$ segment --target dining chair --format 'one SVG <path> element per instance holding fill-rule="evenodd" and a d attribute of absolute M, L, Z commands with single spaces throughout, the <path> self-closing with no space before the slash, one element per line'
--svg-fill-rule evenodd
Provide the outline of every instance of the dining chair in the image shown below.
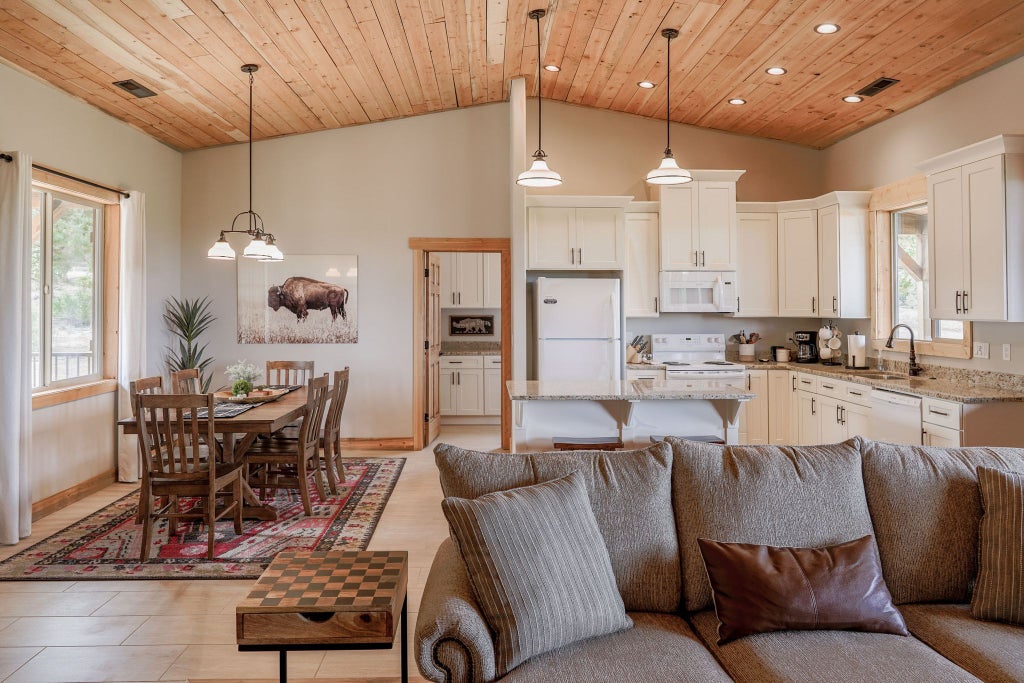
<path fill-rule="evenodd" d="M 259 440 L 245 453 L 244 460 L 249 473 L 250 483 L 253 487 L 263 489 L 286 489 L 299 491 L 305 514 L 311 517 L 312 511 L 308 483 L 308 475 L 313 474 L 318 493 L 322 500 L 326 495 L 322 473 L 319 463 L 319 433 L 329 392 L 329 377 L 325 375 L 308 380 L 307 399 L 305 409 L 298 425 L 298 439 L 274 439 Z"/>
<path fill-rule="evenodd" d="M 330 397 L 330 404 L 320 442 L 323 449 L 323 466 L 326 471 L 329 489 L 333 495 L 338 493 L 338 482 L 344 483 L 345 479 L 344 467 L 341 462 L 340 441 L 340 429 L 341 417 L 348 391 L 350 369 L 346 366 L 343 370 L 335 371 L 333 375 L 333 384 Z"/>
<path fill-rule="evenodd" d="M 141 394 L 136 397 L 139 432 L 147 454 L 148 475 L 144 487 L 140 491 L 140 506 L 144 511 L 141 556 L 142 561 L 148 560 L 154 520 L 165 517 L 169 523 L 169 534 L 177 535 L 179 519 L 202 519 L 207 526 L 208 538 L 207 558 L 214 559 L 215 529 L 216 521 L 228 515 L 232 516 L 235 533 L 242 534 L 242 462 L 222 462 L 210 456 L 214 442 L 214 420 L 207 420 L 204 428 L 198 413 L 205 407 L 208 416 L 213 414 L 214 399 L 212 394 Z M 182 512 L 178 504 L 179 496 L 204 499 L 204 504 Z M 160 497 L 167 497 L 167 503 L 159 508 L 153 502 Z M 224 504 L 218 509 L 217 498 L 226 498 Z"/>
<path fill-rule="evenodd" d="M 306 384 L 314 375 L 314 361 L 266 361 L 266 377 L 268 385 L 286 385 L 290 386 Z"/>
<path fill-rule="evenodd" d="M 171 385 L 175 393 L 182 394 L 198 394 L 203 393 L 201 389 L 201 382 L 199 369 L 189 368 L 171 372 Z"/>
<path fill-rule="evenodd" d="M 130 382 L 129 387 L 130 400 L 133 416 L 138 422 L 137 403 L 137 396 L 141 394 L 163 394 L 163 379 L 160 375 L 138 379 Z M 148 460 L 141 437 L 138 437 L 138 464 L 140 483 L 140 489 L 144 490 L 146 486 L 148 470 L 147 464 Z M 142 524 L 144 520 L 144 507 L 140 504 L 136 517 L 136 524 Z"/>

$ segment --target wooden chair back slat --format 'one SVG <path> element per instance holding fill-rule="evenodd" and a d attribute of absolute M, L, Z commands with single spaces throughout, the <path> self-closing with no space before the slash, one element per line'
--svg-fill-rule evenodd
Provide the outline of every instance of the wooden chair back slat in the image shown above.
<path fill-rule="evenodd" d="M 333 385 L 324 431 L 324 443 L 333 443 L 339 435 L 341 418 L 349 386 L 349 375 L 350 369 L 346 366 L 343 370 L 335 371 L 333 375 Z"/>
<path fill-rule="evenodd" d="M 304 451 L 310 448 L 318 448 L 320 427 L 323 423 L 324 412 L 329 392 L 329 376 L 325 375 L 310 379 L 307 386 L 307 397 L 306 410 L 300 428 L 300 450 Z"/>
<path fill-rule="evenodd" d="M 131 404 L 133 412 L 133 416 L 137 417 L 136 406 L 136 397 L 140 394 L 158 394 L 163 393 L 163 378 L 159 376 L 152 376 L 138 379 L 130 382 L 129 388 Z"/>
<path fill-rule="evenodd" d="M 314 361 L 266 361 L 266 373 L 267 383 L 271 385 L 287 385 L 292 386 L 306 384 L 314 375 Z"/>
<path fill-rule="evenodd" d="M 203 393 L 201 389 L 201 383 L 199 370 L 194 368 L 190 368 L 171 372 L 171 386 L 174 392 L 180 394 L 198 394 Z"/>
<path fill-rule="evenodd" d="M 214 408 L 213 394 L 139 394 L 137 398 L 137 414 L 139 418 L 140 435 L 149 454 L 149 476 L 153 478 L 190 480 L 214 479 L 214 468 L 210 454 L 214 452 L 214 421 L 208 418 L 204 427 L 198 415 L 198 410 L 205 407 L 211 416 Z"/>

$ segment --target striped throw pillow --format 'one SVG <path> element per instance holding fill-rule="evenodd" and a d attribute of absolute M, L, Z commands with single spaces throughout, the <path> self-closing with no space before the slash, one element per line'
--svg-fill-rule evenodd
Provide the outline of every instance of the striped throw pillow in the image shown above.
<path fill-rule="evenodd" d="M 448 496 L 441 505 L 464 561 L 478 602 L 495 636 L 496 675 L 500 678 L 529 658 L 580 640 L 623 630 L 632 626 L 618 591 L 609 556 L 590 504 L 584 476 L 578 471 L 567 476 L 534 485 L 486 494 L 473 500 Z"/>
<path fill-rule="evenodd" d="M 977 469 L 984 513 L 980 524 L 979 553 L 979 572 L 971 603 L 971 611 L 976 618 L 1024 625 L 1024 545 L 1024 474 L 983 467 Z"/>

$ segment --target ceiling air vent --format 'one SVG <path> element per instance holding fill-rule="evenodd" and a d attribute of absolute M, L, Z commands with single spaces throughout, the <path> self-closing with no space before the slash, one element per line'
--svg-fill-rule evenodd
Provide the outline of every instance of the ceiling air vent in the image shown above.
<path fill-rule="evenodd" d="M 138 98 L 143 98 L 155 96 L 156 93 L 137 82 L 132 79 L 115 82 L 112 84 L 119 88 L 120 88 Z"/>
<path fill-rule="evenodd" d="M 861 89 L 856 92 L 857 95 L 868 97 L 871 97 L 899 82 L 899 80 L 887 77 L 881 77 L 872 83 Z"/>

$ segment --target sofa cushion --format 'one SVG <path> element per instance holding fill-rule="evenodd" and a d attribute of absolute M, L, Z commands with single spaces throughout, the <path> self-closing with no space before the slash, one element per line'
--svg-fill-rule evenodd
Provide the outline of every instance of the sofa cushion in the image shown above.
<path fill-rule="evenodd" d="M 979 535 L 979 572 L 971 603 L 972 615 L 976 618 L 1024 625 L 1024 474 L 1002 471 L 980 466 L 977 471 L 984 510 Z"/>
<path fill-rule="evenodd" d="M 717 618 L 711 610 L 690 616 L 694 629 L 732 678 L 741 683 L 785 682 L 790 683 L 866 683 L 892 683 L 925 682 L 931 683 L 978 682 L 977 678 L 940 655 L 916 638 L 885 634 L 842 631 L 780 631 L 754 635 L 721 645 L 717 644 Z"/>
<path fill-rule="evenodd" d="M 501 679 L 502 683 L 572 682 L 617 683 L 725 683 L 731 680 L 683 619 L 674 615 L 634 612 L 629 614 L 634 623 L 634 629 L 577 643 L 529 660 Z"/>
<path fill-rule="evenodd" d="M 994 683 L 1012 683 L 1024 680 L 1024 627 L 998 623 L 980 621 L 971 617 L 969 605 L 937 604 L 918 604 L 901 607 L 903 614 L 912 634 L 956 664 L 982 679 Z"/>
<path fill-rule="evenodd" d="M 697 539 L 713 591 L 715 612 L 719 620 L 719 642 L 723 643 L 756 633 L 784 630 L 849 630 L 908 635 L 903 619 L 892 603 L 884 581 L 873 537 L 867 536 L 860 539 L 822 548 L 784 548 L 753 544 L 726 543 Z"/>
<path fill-rule="evenodd" d="M 659 443 L 647 449 L 621 452 L 580 451 L 560 453 L 518 454 L 483 453 L 442 444 L 434 448 L 444 495 L 468 498 L 557 478 L 579 470 L 586 478 L 590 502 L 609 553 L 617 584 L 627 610 L 671 613 L 679 610 L 682 588 L 678 544 L 672 511 L 671 478 L 672 451 L 667 445 Z"/>
<path fill-rule="evenodd" d="M 601 535 L 592 511 L 582 475 L 575 472 L 561 478 L 526 487 L 491 493 L 474 499 L 447 497 L 441 504 L 467 568 L 476 598 L 495 636 L 495 671 L 498 676 L 506 673 L 529 658 L 580 640 L 629 628 L 633 625 L 626 615 Z"/>
<path fill-rule="evenodd" d="M 873 533 L 864 493 L 858 440 L 824 446 L 781 447 L 773 446 L 722 446 L 692 442 L 670 437 L 668 441 L 674 450 L 673 497 L 682 561 L 685 608 L 693 612 L 711 606 L 711 591 L 697 544 L 698 537 L 720 541 L 781 546 L 819 547 L 853 540 Z"/>
<path fill-rule="evenodd" d="M 972 583 L 977 571 L 978 533 L 981 516 L 981 502 L 976 473 L 978 465 L 1018 471 L 1024 466 L 1024 448 L 972 448 L 950 449 L 937 447 L 909 446 L 867 441 L 864 445 L 864 482 L 886 581 L 896 604 L 925 602 L 967 603 L 970 598 Z"/>

